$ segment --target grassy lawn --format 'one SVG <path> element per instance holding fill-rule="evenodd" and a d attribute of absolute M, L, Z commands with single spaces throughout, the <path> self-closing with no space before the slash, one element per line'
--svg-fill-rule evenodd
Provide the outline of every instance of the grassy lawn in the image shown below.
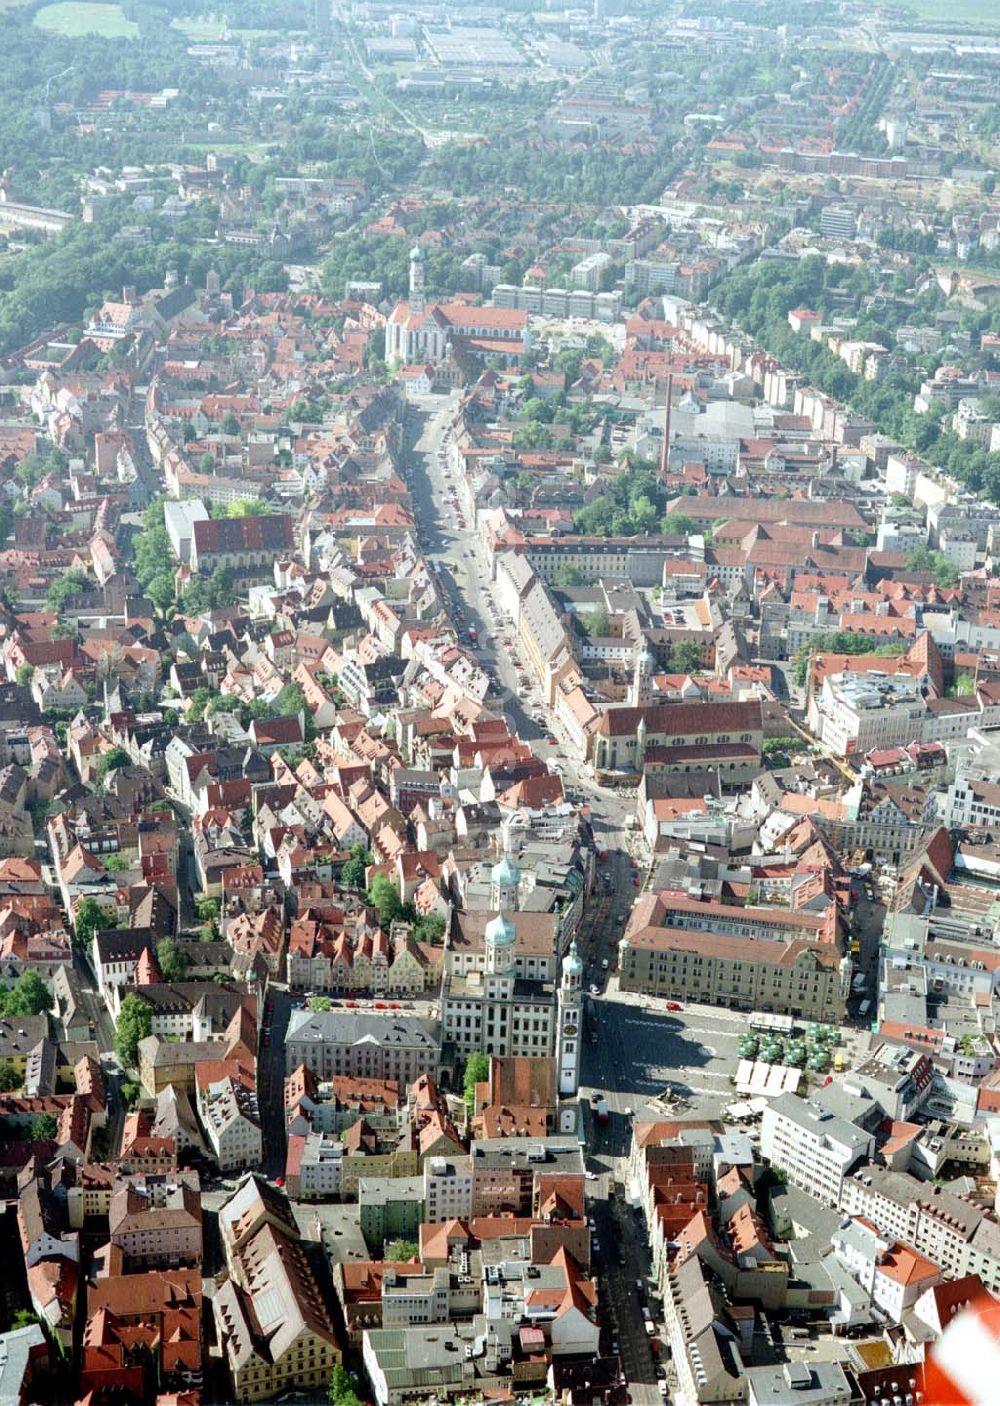
<path fill-rule="evenodd" d="M 138 26 L 124 16 L 118 4 L 106 3 L 94 3 L 90 0 L 59 0 L 59 2 L 43 6 L 35 15 L 34 24 L 38 27 L 72 37 L 94 34 L 110 38 L 135 38 L 138 33 Z"/>
<path fill-rule="evenodd" d="M 991 27 L 1000 27 L 1000 11 L 995 0 L 906 0 L 907 5 L 920 21 L 937 24 L 946 27 L 950 25 L 981 25 Z"/>

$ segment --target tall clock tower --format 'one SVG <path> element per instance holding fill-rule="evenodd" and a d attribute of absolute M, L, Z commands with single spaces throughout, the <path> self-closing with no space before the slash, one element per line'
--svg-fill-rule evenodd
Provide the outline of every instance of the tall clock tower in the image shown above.
<path fill-rule="evenodd" d="M 573 1095 L 578 1091 L 582 1037 L 582 988 L 583 966 L 574 940 L 563 963 L 561 983 L 558 994 L 558 1021 L 557 1038 L 559 1095 Z"/>

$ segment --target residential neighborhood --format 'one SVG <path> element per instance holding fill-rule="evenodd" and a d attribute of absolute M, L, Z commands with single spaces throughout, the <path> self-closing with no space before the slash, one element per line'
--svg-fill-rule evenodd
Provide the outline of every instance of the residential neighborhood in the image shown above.
<path fill-rule="evenodd" d="M 1000 1278 L 1000 234 L 997 18 L 985 2 L 789 8 L 772 0 L 597 0 L 593 7 L 437 8 L 250 0 L 237 17 L 157 1 L 20 5 L 4 11 L 0 183 L 0 1163 L 8 1266 L 0 1308 L 0 1402 L 18 1406 L 207 1406 L 275 1400 L 353 1406 L 948 1406 L 993 1400 Z"/>

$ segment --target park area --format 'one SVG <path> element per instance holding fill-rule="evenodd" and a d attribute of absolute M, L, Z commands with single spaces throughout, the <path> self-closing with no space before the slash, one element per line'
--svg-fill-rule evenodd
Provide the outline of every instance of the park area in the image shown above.
<path fill-rule="evenodd" d="M 138 33 L 138 26 L 124 15 L 119 5 L 107 3 L 92 3 L 88 0 L 59 0 L 59 2 L 43 6 L 35 15 L 34 22 L 37 27 L 69 37 L 80 37 L 86 35 L 97 35 L 108 38 L 134 38 Z"/>

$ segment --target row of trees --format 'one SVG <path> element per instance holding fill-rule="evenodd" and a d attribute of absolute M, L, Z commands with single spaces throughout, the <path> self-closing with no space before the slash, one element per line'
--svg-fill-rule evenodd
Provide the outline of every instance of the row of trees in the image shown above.
<path fill-rule="evenodd" d="M 947 406 L 935 404 L 926 415 L 915 412 L 912 401 L 922 379 L 934 372 L 939 362 L 934 356 L 917 359 L 912 365 L 901 364 L 880 380 L 868 380 L 852 371 L 823 344 L 793 333 L 787 324 L 787 312 L 794 307 L 807 306 L 823 311 L 843 310 L 843 294 L 859 302 L 874 289 L 868 270 L 827 263 L 815 257 L 790 265 L 778 260 L 764 260 L 738 271 L 714 290 L 713 299 L 720 311 L 749 332 L 788 368 L 806 373 L 813 385 L 869 417 L 882 431 L 946 471 L 971 490 L 1000 504 L 1000 457 L 971 440 L 960 440 L 946 425 Z M 893 326 L 904 314 L 902 307 L 880 311 L 877 323 L 872 314 L 856 328 L 856 337 L 891 343 Z M 941 301 L 939 291 L 904 310 L 911 317 L 930 311 Z M 972 318 L 969 328 L 975 335 L 1000 321 L 1000 311 Z"/>

